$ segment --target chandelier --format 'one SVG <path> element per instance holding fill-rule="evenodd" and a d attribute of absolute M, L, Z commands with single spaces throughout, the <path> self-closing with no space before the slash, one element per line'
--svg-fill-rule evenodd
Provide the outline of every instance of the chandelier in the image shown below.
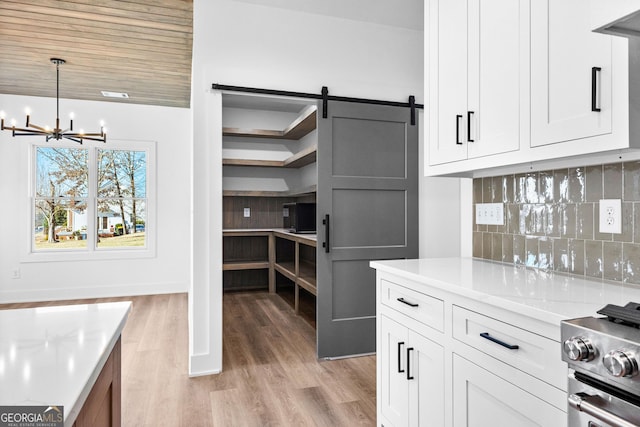
<path fill-rule="evenodd" d="M 12 131 L 12 136 L 33 136 L 42 135 L 46 137 L 46 142 L 52 139 L 59 140 L 63 138 L 82 144 L 84 139 L 86 140 L 106 142 L 107 134 L 101 122 L 101 128 L 99 133 L 85 133 L 84 131 L 74 132 L 73 127 L 73 115 L 71 115 L 70 124 L 68 129 L 61 129 L 59 115 L 59 67 L 67 62 L 63 59 L 55 58 L 49 60 L 56 65 L 56 115 L 55 128 L 38 126 L 30 122 L 30 111 L 26 112 L 26 123 L 25 128 L 19 128 L 15 126 L 15 120 L 13 120 L 10 127 L 4 125 L 4 117 L 0 115 L 0 130 Z"/>

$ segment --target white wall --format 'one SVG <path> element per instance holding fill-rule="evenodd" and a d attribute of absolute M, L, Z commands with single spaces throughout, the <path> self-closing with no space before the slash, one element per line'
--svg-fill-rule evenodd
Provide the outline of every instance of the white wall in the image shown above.
<path fill-rule="evenodd" d="M 76 114 L 74 127 L 89 130 L 99 129 L 98 123 L 102 119 L 106 120 L 109 140 L 157 141 L 157 251 L 155 257 L 143 259 L 126 259 L 97 261 L 25 262 L 19 248 L 29 237 L 24 226 L 28 189 L 27 173 L 29 150 L 28 137 L 12 137 L 9 132 L 0 132 L 0 258 L 0 302 L 34 301 L 148 294 L 187 291 L 190 277 L 189 251 L 190 205 L 189 195 L 191 151 L 191 114 L 189 109 L 170 108 L 62 99 L 59 104 L 63 123 L 71 110 Z M 32 122 L 41 125 L 53 125 L 55 118 L 55 98 L 41 98 L 0 95 L 0 110 L 4 110 L 9 118 L 16 117 L 19 126 L 24 119 L 24 109 L 27 105 L 32 111 Z M 12 275 L 17 268 L 20 272 L 20 279 L 13 279 Z"/>
<path fill-rule="evenodd" d="M 190 375 L 200 375 L 220 371 L 222 367 L 222 338 L 221 207 L 222 177 L 216 169 L 221 158 L 222 139 L 219 135 L 221 107 L 221 94 L 208 92 L 212 83 L 315 93 L 320 93 L 322 86 L 327 86 L 333 95 L 381 99 L 406 102 L 409 95 L 415 95 L 417 103 L 423 103 L 423 32 L 256 5 L 230 0 L 194 0 L 194 51 L 193 74 L 194 146 L 193 168 L 194 180 L 194 227 L 202 232 L 193 235 L 193 279 L 190 296 Z M 423 187 L 431 180 L 421 179 L 421 194 L 431 197 L 440 197 L 439 184 Z M 432 254 L 438 254 L 431 242 L 432 233 L 420 233 L 425 240 Z M 422 0 L 410 2 L 416 8 L 406 12 L 422 15 Z M 459 225 L 449 220 L 447 224 L 459 240 Z M 456 203 L 456 198 L 447 192 L 446 203 Z M 448 181 L 452 191 L 457 191 L 456 180 Z M 434 224 L 439 233 L 443 230 L 442 224 Z"/>

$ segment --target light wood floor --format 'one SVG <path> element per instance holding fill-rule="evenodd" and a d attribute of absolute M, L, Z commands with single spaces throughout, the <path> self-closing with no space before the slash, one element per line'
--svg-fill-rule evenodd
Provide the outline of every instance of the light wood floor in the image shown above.
<path fill-rule="evenodd" d="M 188 378 L 188 349 L 187 294 L 177 294 L 29 304 L 0 304 L 0 309 L 104 301 L 132 300 L 133 308 L 122 336 L 122 368 L 123 426 L 350 426 L 375 424 L 375 356 L 320 362 L 315 355 L 315 330 L 310 319 L 296 315 L 286 298 L 264 292 L 244 292 L 224 294 L 224 331 L 223 372 L 218 375 Z"/>

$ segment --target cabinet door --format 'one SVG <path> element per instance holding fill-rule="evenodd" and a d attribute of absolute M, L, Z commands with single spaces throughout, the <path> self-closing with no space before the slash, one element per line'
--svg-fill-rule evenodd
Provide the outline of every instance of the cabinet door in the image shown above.
<path fill-rule="evenodd" d="M 591 32 L 590 11 L 583 0 L 537 0 L 532 2 L 531 11 L 531 146 L 537 146 L 596 136 L 611 132 L 612 116 L 612 43 L 611 36 Z M 592 100 L 595 96 L 595 107 L 602 111 L 592 111 Z M 593 67 L 599 67 L 600 71 L 593 72 Z"/>
<path fill-rule="evenodd" d="M 528 119 L 522 106 L 529 101 L 527 95 L 526 75 L 528 51 L 528 0 L 468 0 L 468 106 L 464 111 L 466 126 L 464 140 L 468 147 L 468 157 L 472 158 L 518 150 L 520 146 L 521 132 L 521 122 Z"/>
<path fill-rule="evenodd" d="M 480 427 L 491 426 L 496 427 L 559 426 L 566 426 L 568 415 L 564 412 L 507 381 L 459 356 L 454 354 L 453 363 L 453 427 Z"/>
<path fill-rule="evenodd" d="M 407 358 L 409 376 L 414 378 L 409 381 L 409 426 L 444 426 L 445 411 L 444 376 L 444 351 L 441 346 L 414 332 L 409 331 L 409 344 Z"/>
<path fill-rule="evenodd" d="M 409 336 L 407 328 L 381 314 L 381 329 L 380 333 L 382 354 L 378 355 L 381 372 L 382 384 L 378 386 L 381 387 L 381 399 L 379 403 L 383 416 L 396 426 L 408 426 L 409 400 L 409 384 L 406 371 L 407 365 L 406 350 L 409 346 Z"/>
<path fill-rule="evenodd" d="M 429 135 L 429 165 L 442 164 L 467 158 L 467 146 L 465 138 L 465 119 L 467 100 L 467 0 L 431 0 L 425 5 L 428 27 L 425 31 L 426 36 L 425 46 L 428 50 L 428 61 L 425 80 L 429 86 L 430 95 L 429 102 L 429 124 L 427 128 Z"/>

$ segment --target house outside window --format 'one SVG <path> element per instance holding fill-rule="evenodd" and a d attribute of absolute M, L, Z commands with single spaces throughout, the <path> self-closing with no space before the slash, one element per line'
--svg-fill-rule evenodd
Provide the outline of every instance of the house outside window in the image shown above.
<path fill-rule="evenodd" d="M 32 145 L 31 171 L 30 224 L 30 245 L 27 258 L 34 260 L 107 259 L 125 256 L 146 257 L 155 255 L 154 199 L 155 189 L 154 163 L 155 159 L 155 144 L 144 142 L 119 142 L 95 145 L 68 145 L 57 140 L 53 143 Z"/>

